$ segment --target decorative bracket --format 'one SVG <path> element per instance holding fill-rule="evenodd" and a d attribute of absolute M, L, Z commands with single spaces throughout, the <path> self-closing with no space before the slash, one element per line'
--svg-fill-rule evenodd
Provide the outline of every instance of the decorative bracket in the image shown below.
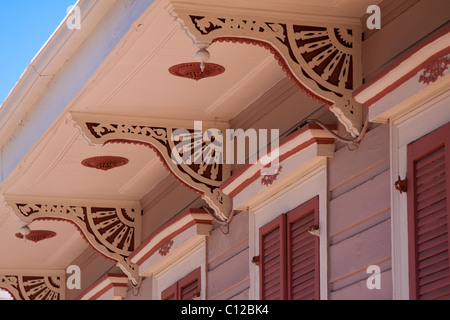
<path fill-rule="evenodd" d="M 124 202 L 110 201 L 88 205 L 84 200 L 55 200 L 30 198 L 14 196 L 5 196 L 6 204 L 19 220 L 28 225 L 37 220 L 65 221 L 75 225 L 90 245 L 103 256 L 115 262 L 129 278 L 133 283 L 137 284 L 139 280 L 139 271 L 137 266 L 130 261 L 128 257 L 140 243 L 141 239 L 140 230 L 141 207 L 139 202 L 129 201 Z"/>
<path fill-rule="evenodd" d="M 230 13 L 230 10 L 219 10 L 215 8 L 208 8 L 200 9 L 196 6 L 172 3 L 168 8 L 170 14 L 180 25 L 190 40 L 199 48 L 204 49 L 215 42 L 229 42 L 258 45 L 271 51 L 287 75 L 296 85 L 300 89 L 312 98 L 328 106 L 351 135 L 355 137 L 360 135 L 362 127 L 362 106 L 352 96 L 353 90 L 362 85 L 361 42 L 361 26 L 345 24 L 320 24 L 309 21 L 299 21 L 286 18 L 273 18 L 274 13 L 247 15 L 249 13 Z"/>
<path fill-rule="evenodd" d="M 0 288 L 7 291 L 15 300 L 65 300 L 65 275 L 64 271 L 60 272 L 53 272 L 45 275 L 32 272 L 17 272 L 1 271 L 0 269 Z"/>
<path fill-rule="evenodd" d="M 219 187 L 230 175 L 230 166 L 224 163 L 223 144 L 223 137 L 221 133 L 225 131 L 225 124 L 201 122 L 201 127 L 196 126 L 194 122 L 174 120 L 148 119 L 120 117 L 106 117 L 99 115 L 75 113 L 71 113 L 72 120 L 87 142 L 92 145 L 103 145 L 111 143 L 134 144 L 148 147 L 154 151 L 168 171 L 181 183 L 188 188 L 200 194 L 203 198 L 214 211 L 217 218 L 223 221 L 227 221 L 231 215 L 232 209 L 232 198 L 222 192 Z M 216 134 L 205 138 L 204 129 Z M 203 128 L 204 124 L 209 128 Z"/>

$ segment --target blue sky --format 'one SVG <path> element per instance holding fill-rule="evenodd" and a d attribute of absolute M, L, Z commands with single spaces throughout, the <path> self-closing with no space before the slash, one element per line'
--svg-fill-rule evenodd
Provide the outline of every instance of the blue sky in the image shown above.
<path fill-rule="evenodd" d="M 25 70 L 27 66 L 67 15 L 67 8 L 71 5 L 75 4 L 77 0 L 0 0 L 0 104 L 3 102 L 22 74 Z"/>

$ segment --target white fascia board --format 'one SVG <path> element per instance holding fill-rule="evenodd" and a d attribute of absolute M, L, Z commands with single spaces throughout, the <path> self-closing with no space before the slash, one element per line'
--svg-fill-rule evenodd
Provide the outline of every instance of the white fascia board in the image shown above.
<path fill-rule="evenodd" d="M 81 19 L 81 28 L 72 30 L 67 27 L 66 18 L 35 57 L 17 83 L 0 108 L 0 183 L 3 183 L 42 136 L 58 119 L 65 109 L 94 74 L 116 46 L 130 30 L 138 19 L 154 1 L 113 0 L 103 1 L 99 0 L 79 0 L 76 5 L 80 7 Z"/>

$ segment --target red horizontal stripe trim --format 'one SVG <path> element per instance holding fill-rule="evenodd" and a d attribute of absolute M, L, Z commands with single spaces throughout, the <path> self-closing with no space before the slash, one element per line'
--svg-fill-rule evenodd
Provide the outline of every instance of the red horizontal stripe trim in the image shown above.
<path fill-rule="evenodd" d="M 201 209 L 196 209 L 192 208 L 188 210 L 187 210 L 179 215 L 178 215 L 157 229 L 139 245 L 137 249 L 130 255 L 130 259 L 134 257 L 141 250 L 151 242 L 155 236 L 162 232 L 164 230 L 168 228 L 172 225 L 184 218 L 190 214 L 205 214 L 205 217 L 209 217 L 209 215 L 205 210 Z M 208 223 L 209 220 L 204 220 L 204 221 L 203 223 Z M 197 221 L 203 221 L 203 220 L 196 220 Z"/>
<path fill-rule="evenodd" d="M 113 286 L 110 282 L 109 286 L 108 284 L 104 289 L 100 290 L 100 291 L 90 298 L 88 299 L 91 300 L 96 300 L 101 296 L 108 291 L 113 288 Z"/>
<path fill-rule="evenodd" d="M 421 70 L 434 60 L 438 58 L 446 55 L 450 53 L 450 47 L 434 55 L 418 66 L 398 80 L 389 86 L 379 93 L 374 97 L 368 100 L 367 102 L 363 103 L 365 106 L 370 107 L 390 93 L 399 87 L 411 78 L 413 77 Z"/>
<path fill-rule="evenodd" d="M 144 261 L 150 257 L 161 248 L 164 243 L 174 238 L 178 235 L 180 234 L 191 227 L 198 224 L 204 224 L 211 225 L 213 221 L 199 220 L 193 220 L 169 235 L 164 238 L 160 241 L 150 250 L 142 257 L 135 263 L 140 266 Z"/>
<path fill-rule="evenodd" d="M 332 144 L 335 140 L 332 138 L 312 138 L 306 142 L 296 147 L 290 151 L 284 154 L 279 157 L 279 161 L 280 163 L 299 152 L 315 143 L 320 144 Z M 261 177 L 261 170 L 258 170 L 253 176 L 246 180 L 234 189 L 229 195 L 232 197 L 234 197 L 256 180 Z M 243 173 L 243 172 L 236 174 L 236 178 Z"/>
<path fill-rule="evenodd" d="M 357 89 L 353 93 L 353 97 L 355 97 L 362 92 L 373 85 L 403 63 L 410 58 L 415 54 L 433 42 L 449 33 L 450 33 L 450 26 L 447 26 L 442 30 L 424 40 L 408 51 L 396 59 L 375 77 Z"/>
<path fill-rule="evenodd" d="M 324 130 L 322 127 L 316 124 L 308 124 L 293 133 L 292 133 L 286 137 L 280 140 L 279 147 L 280 148 L 287 143 L 296 138 L 307 131 L 312 130 Z M 254 164 L 245 164 L 241 169 L 220 185 L 220 189 L 224 189 L 225 188 L 238 178 L 241 174 L 250 168 Z M 339 129 L 337 125 L 327 125 L 328 129 L 335 130 Z M 334 138 L 333 141 L 334 143 Z"/>
<path fill-rule="evenodd" d="M 85 291 L 82 295 L 79 296 L 78 300 L 85 296 L 96 287 L 102 283 L 104 281 L 112 277 L 118 278 L 117 277 L 123 278 L 127 278 L 128 279 L 127 275 L 123 274 L 115 273 L 109 273 L 111 274 L 106 274 L 98 280 L 87 289 Z M 103 294 L 114 286 L 117 287 L 126 287 L 129 285 L 126 283 L 110 283 L 108 286 L 92 297 L 88 300 L 94 300 Z"/>

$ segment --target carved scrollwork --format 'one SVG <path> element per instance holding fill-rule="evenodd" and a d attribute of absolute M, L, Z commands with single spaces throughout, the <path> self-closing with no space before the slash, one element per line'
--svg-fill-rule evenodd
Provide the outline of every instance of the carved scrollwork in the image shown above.
<path fill-rule="evenodd" d="M 75 125 L 91 144 L 103 145 L 113 143 L 120 143 L 133 144 L 145 146 L 156 152 L 164 166 L 181 184 L 199 194 L 209 203 L 218 216 L 225 221 L 230 216 L 232 207 L 232 199 L 221 192 L 219 188 L 223 181 L 229 177 L 230 173 L 229 168 L 224 162 L 222 130 L 211 128 L 204 131 L 191 125 L 187 128 L 171 125 L 168 119 L 166 125 L 148 125 L 135 120 L 133 122 L 97 119 L 92 115 L 83 115 L 73 113 L 72 118 Z"/>
<path fill-rule="evenodd" d="M 64 280 L 62 276 L 40 276 L 12 275 L 6 274 L 4 275 L 0 275 L 0 288 L 7 290 L 16 300 L 60 300 L 63 298 Z"/>
<path fill-rule="evenodd" d="M 116 262 L 121 269 L 129 276 L 132 281 L 137 283 L 139 279 L 138 269 L 128 258 L 140 242 L 140 208 L 138 204 L 113 207 L 84 205 L 58 204 L 35 200 L 27 203 L 21 202 L 17 199 L 6 198 L 7 203 L 17 217 L 23 222 L 30 224 L 34 221 L 43 220 L 58 220 L 70 222 L 76 226 L 87 241 L 95 250 L 105 257 Z"/>
<path fill-rule="evenodd" d="M 337 99 L 352 99 L 352 91 L 362 84 L 361 59 L 361 32 L 358 28 L 345 25 L 325 25 L 296 22 L 280 19 L 273 19 L 269 13 L 266 18 L 227 14 L 219 13 L 213 14 L 208 10 L 201 14 L 201 9 L 179 8 L 175 6 L 169 8 L 169 12 L 180 25 L 194 44 L 211 44 L 217 41 L 229 41 L 243 43 L 250 43 L 264 47 L 270 50 L 290 79 L 301 89 L 314 99 L 330 107 L 331 111 L 338 114 L 339 119 L 353 136 L 359 136 L 362 125 L 362 106 L 353 100 L 354 113 L 341 111 L 342 103 L 336 104 Z"/>
<path fill-rule="evenodd" d="M 422 73 L 419 78 L 419 83 L 426 84 L 424 85 L 429 85 L 432 83 L 436 82 L 439 78 L 443 76 L 447 69 L 450 64 L 450 55 L 448 55 L 436 59 L 431 62 L 427 65 L 425 69 Z"/>

